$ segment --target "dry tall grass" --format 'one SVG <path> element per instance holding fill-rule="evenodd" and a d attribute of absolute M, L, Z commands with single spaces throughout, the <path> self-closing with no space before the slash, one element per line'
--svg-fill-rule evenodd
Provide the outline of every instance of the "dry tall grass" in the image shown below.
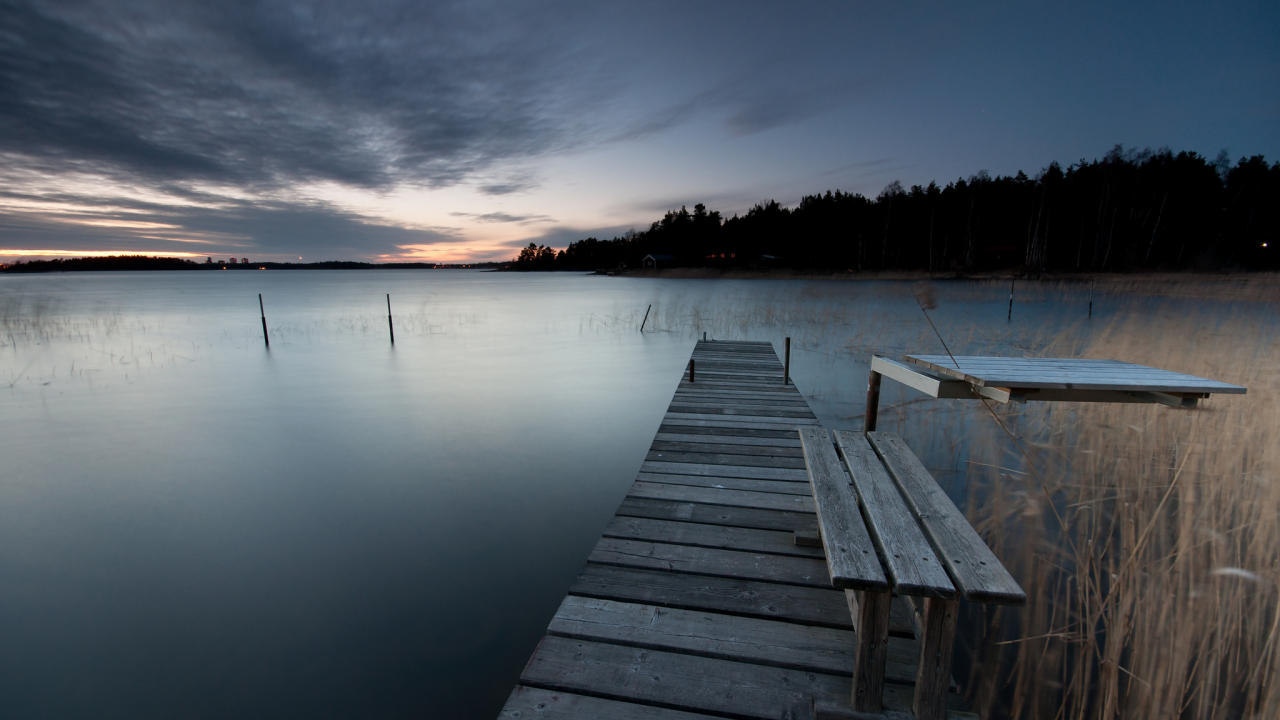
<path fill-rule="evenodd" d="M 994 407 L 1018 439 L 1015 445 L 982 404 L 912 399 L 882 414 L 881 428 L 898 430 L 943 480 L 964 479 L 970 519 L 1022 583 L 1030 598 L 1026 608 L 971 607 L 959 645 L 972 661 L 965 688 L 971 707 L 985 718 L 1056 720 L 1280 718 L 1280 483 L 1280 342 L 1270 326 L 1278 284 L 1271 276 L 1171 282 L 1166 278 L 1111 278 L 1097 285 L 1105 315 L 1054 331 L 950 322 L 940 328 L 955 352 L 1120 359 L 1245 385 L 1248 395 L 1217 395 L 1192 412 L 1157 405 L 1037 404 Z M 793 347 L 861 365 L 870 353 L 939 352 L 941 348 L 921 317 L 861 309 L 857 292 L 810 284 L 798 295 L 758 298 L 759 302 L 687 307 L 679 301 L 654 308 L 659 327 L 688 332 L 710 327 L 717 337 L 758 337 L 765 327 L 794 337 Z M 1019 283 L 1019 303 L 1038 302 L 1080 313 L 1080 283 Z M 943 303 L 989 301 L 993 291 L 1007 292 L 1007 281 L 943 285 Z M 865 368 L 839 383 L 859 395 Z M 877 302 L 908 291 L 879 286 Z M 835 390 L 807 386 L 811 401 Z M 1198 314 L 1187 301 L 1210 300 Z"/>
<path fill-rule="evenodd" d="M 1132 718 L 1280 718 L 1280 607 L 1280 457 L 1275 446 L 1280 434 L 1280 347 L 1257 313 L 1215 322 L 1209 332 L 1203 317 L 1125 317 L 1092 336 L 1080 356 L 1123 359 L 1247 385 L 1248 396 L 1216 396 L 1194 412 L 1149 405 L 1072 404 L 1011 406 L 997 410 L 1014 429 L 1036 469 L 1028 468 L 1022 454 L 981 406 L 968 410 L 969 517 L 1023 584 L 1030 600 L 1024 609 L 988 609 L 967 689 L 972 706 L 983 715 L 1048 720 Z M 1044 356 L 1069 356 L 1074 348 L 1060 348 L 1050 339 L 1042 345 Z M 929 421 L 914 428 L 929 433 Z"/>

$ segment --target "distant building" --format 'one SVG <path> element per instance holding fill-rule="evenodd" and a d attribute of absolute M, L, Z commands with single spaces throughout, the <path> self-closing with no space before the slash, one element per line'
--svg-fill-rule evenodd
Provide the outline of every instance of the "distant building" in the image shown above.
<path fill-rule="evenodd" d="M 230 263 L 228 264 L 237 264 L 237 259 L 234 257 L 230 257 L 228 262 Z"/>
<path fill-rule="evenodd" d="M 249 264 L 249 262 L 247 258 L 241 258 L 241 264 Z"/>
<path fill-rule="evenodd" d="M 213 262 L 211 257 L 208 257 L 206 260 L 206 264 L 212 264 Z"/>
<path fill-rule="evenodd" d="M 675 261 L 675 257 L 664 254 L 648 254 L 643 259 L 643 266 L 647 269 L 658 269 L 664 267 L 671 267 Z"/>

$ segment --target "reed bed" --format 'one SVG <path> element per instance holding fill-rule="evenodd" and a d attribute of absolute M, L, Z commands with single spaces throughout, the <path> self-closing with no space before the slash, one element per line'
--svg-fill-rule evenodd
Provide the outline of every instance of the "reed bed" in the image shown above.
<path fill-rule="evenodd" d="M 969 626 L 974 657 L 967 688 L 970 702 L 982 715 L 1051 720 L 1083 718 L 1270 718 L 1280 716 L 1277 653 L 1280 630 L 1277 597 L 1280 581 L 1280 468 L 1275 445 L 1280 433 L 1280 348 L 1255 315 L 1216 319 L 1192 316 L 1155 318 L 1133 316 L 1116 319 L 1090 339 L 1081 356 L 1118 358 L 1211 377 L 1248 386 L 1248 396 L 1217 396 L 1193 412 L 1146 405 L 1030 405 L 998 409 L 1022 449 L 980 407 L 970 408 L 967 471 L 969 517 L 1026 589 L 1030 601 L 1024 609 L 989 609 Z M 1068 356 L 1048 341 L 1043 355 Z M 916 434 L 934 429 L 927 418 L 913 429 Z"/>
<path fill-rule="evenodd" d="M 947 341 L 957 353 L 1121 359 L 1245 385 L 1248 395 L 1218 395 L 1191 411 L 1144 404 L 986 404 L 897 396 L 882 413 L 881 429 L 898 430 L 922 457 L 1029 594 L 1026 608 L 966 606 L 959 638 L 958 675 L 971 707 L 983 717 L 1041 720 L 1280 717 L 1280 461 L 1280 344 L 1273 321 L 1274 284 L 1238 280 L 1176 283 L 1116 279 L 1106 284 L 1112 307 L 1106 317 L 1053 327 L 939 322 Z M 855 406 L 864 388 L 865 364 L 871 353 L 940 352 L 938 341 L 922 319 L 883 309 L 908 287 L 879 291 L 872 307 L 858 301 L 858 292 L 835 288 L 747 302 L 655 307 L 659 328 L 731 338 L 790 334 L 795 348 L 825 355 L 833 369 L 803 392 L 819 405 L 834 395 Z M 1079 305 L 1079 284 L 1029 284 L 1019 289 L 1024 302 Z M 994 281 L 942 287 L 943 304 L 991 300 L 1009 284 Z M 856 412 L 836 418 L 855 427 L 862 415 Z M 1190 312 L 1186 299 L 1214 300 Z"/>

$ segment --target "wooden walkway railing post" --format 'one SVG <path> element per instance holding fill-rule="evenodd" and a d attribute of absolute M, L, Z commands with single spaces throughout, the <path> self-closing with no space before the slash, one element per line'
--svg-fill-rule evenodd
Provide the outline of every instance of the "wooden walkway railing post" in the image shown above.
<path fill-rule="evenodd" d="M 790 349 L 791 341 L 790 337 L 786 337 L 784 343 L 784 385 L 790 384 L 789 377 L 790 353 Z"/>

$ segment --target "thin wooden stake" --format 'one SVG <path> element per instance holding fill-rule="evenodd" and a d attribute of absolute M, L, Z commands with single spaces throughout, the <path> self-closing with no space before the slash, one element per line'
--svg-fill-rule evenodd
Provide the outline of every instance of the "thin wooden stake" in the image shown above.
<path fill-rule="evenodd" d="M 703 336 L 703 341 L 706 342 L 707 340 L 707 335 L 706 331 L 704 331 Z"/>
<path fill-rule="evenodd" d="M 389 296 L 389 292 L 387 295 L 388 316 L 388 320 L 391 344 L 394 345 L 394 331 L 392 318 L 392 314 Z"/>
<path fill-rule="evenodd" d="M 259 294 L 260 308 L 262 327 L 264 334 L 264 340 L 265 344 L 269 349 L 269 339 L 267 325 L 265 318 L 265 313 L 262 296 L 263 295 Z"/>
<path fill-rule="evenodd" d="M 1007 321 L 1011 323 L 1011 315 L 1014 296 L 1014 289 L 1016 282 L 1016 278 L 1011 281 Z"/>
<path fill-rule="evenodd" d="M 652 305 L 650 304 L 646 310 L 644 318 L 640 327 L 640 332 L 643 332 L 644 327 L 647 320 L 648 315 L 651 309 Z"/>
<path fill-rule="evenodd" d="M 1094 287 L 1095 281 L 1091 280 L 1088 308 L 1088 317 L 1091 318 L 1093 301 Z"/>
<path fill-rule="evenodd" d="M 790 338 L 786 336 L 784 343 L 784 385 L 789 385 L 789 380 L 790 348 L 791 342 Z"/>

